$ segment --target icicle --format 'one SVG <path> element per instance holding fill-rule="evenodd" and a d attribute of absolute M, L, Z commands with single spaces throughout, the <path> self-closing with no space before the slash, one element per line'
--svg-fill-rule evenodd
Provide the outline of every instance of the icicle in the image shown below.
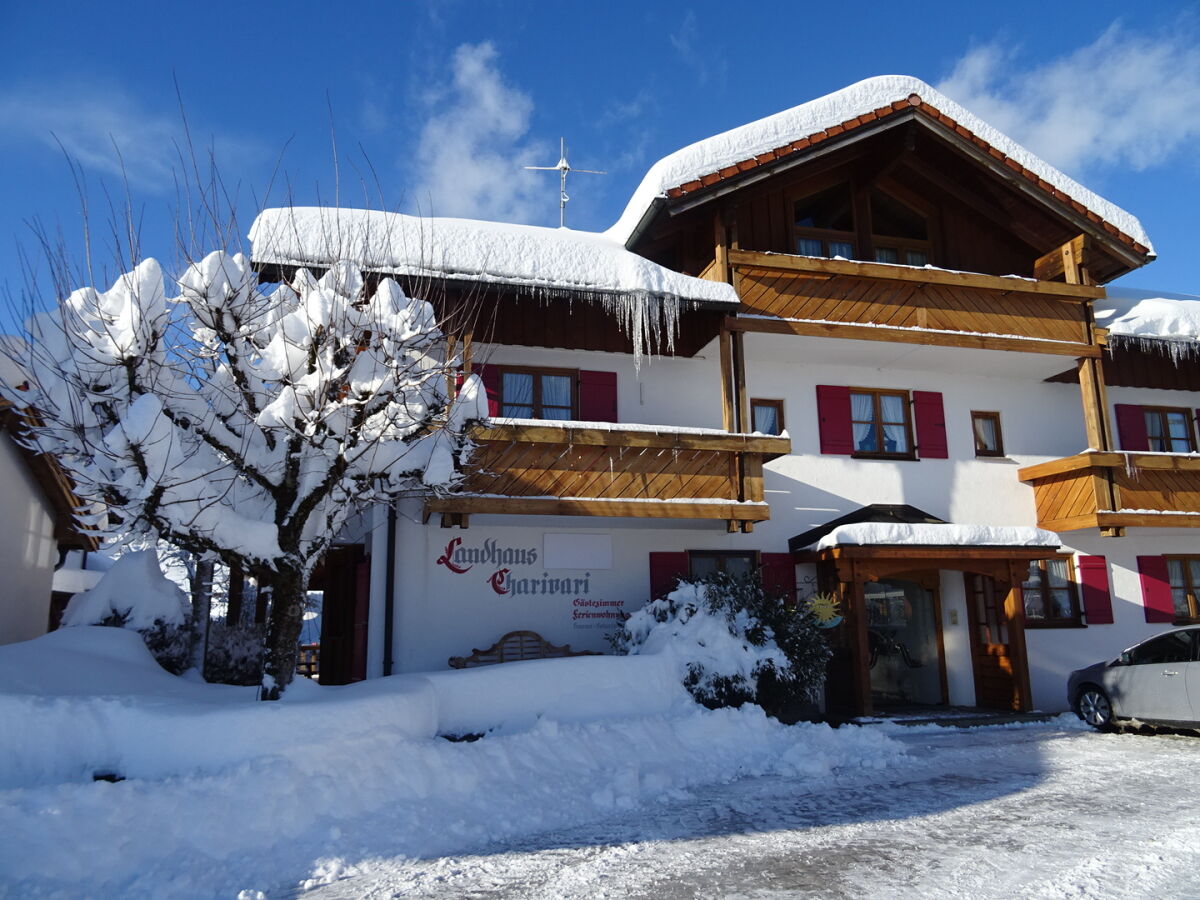
<path fill-rule="evenodd" d="M 1200 342 L 1190 339 L 1151 337 L 1134 335 L 1110 334 L 1109 339 L 1110 347 L 1115 350 L 1126 349 L 1149 354 L 1155 354 L 1169 358 L 1177 368 L 1182 363 L 1200 358 Z"/>
<path fill-rule="evenodd" d="M 1137 480 L 1139 473 L 1138 467 L 1134 461 L 1132 454 L 1126 453 L 1124 456 L 1125 472 L 1127 477 L 1131 480 Z"/>

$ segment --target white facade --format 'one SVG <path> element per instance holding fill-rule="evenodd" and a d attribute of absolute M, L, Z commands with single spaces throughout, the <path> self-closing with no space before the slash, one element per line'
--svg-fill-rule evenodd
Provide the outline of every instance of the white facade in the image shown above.
<path fill-rule="evenodd" d="M 578 650 L 604 650 L 620 614 L 637 608 L 649 597 L 649 552 L 692 550 L 751 550 L 786 553 L 788 538 L 868 504 L 908 504 L 956 524 L 1036 526 L 1033 490 L 1016 479 L 1020 467 L 1072 455 L 1086 448 L 1079 386 L 1043 380 L 1074 366 L 1070 357 L 785 336 L 751 335 L 746 338 L 747 378 L 751 398 L 782 400 L 793 453 L 766 464 L 765 490 L 772 517 L 749 534 L 729 533 L 720 521 L 471 515 L 469 528 L 441 528 L 436 516 L 423 525 L 418 504 L 399 511 L 396 539 L 394 672 L 444 669 L 449 658 L 487 647 L 509 630 L 529 629 Z M 1106 556 L 1109 567 L 1115 624 L 1026 629 L 1033 707 L 1049 711 L 1066 709 L 1066 677 L 1071 670 L 1116 655 L 1127 646 L 1167 626 L 1146 624 L 1136 560 L 1141 554 L 1200 553 L 1200 534 L 1189 529 L 1129 529 L 1127 537 L 1101 539 L 1095 530 L 1061 534 L 1064 551 Z M 715 341 L 696 357 L 643 360 L 639 373 L 629 355 L 506 347 L 484 348 L 480 355 L 490 364 L 616 371 L 620 422 L 720 428 L 720 378 Z M 912 461 L 872 460 L 820 454 L 816 400 L 817 384 L 937 391 L 943 398 L 950 458 Z M 943 570 L 940 580 L 941 621 L 949 703 L 971 705 L 975 700 L 963 573 Z M 382 673 L 385 530 L 382 513 L 372 536 L 374 585 L 368 673 Z M 976 459 L 971 428 L 971 411 L 1000 412 L 1006 457 Z M 1182 392 L 1112 388 L 1109 401 L 1197 407 L 1200 397 Z M 800 592 L 812 591 L 812 566 L 798 566 Z M 576 535 L 574 555 L 562 552 L 560 535 Z"/>
<path fill-rule="evenodd" d="M 0 596 L 0 644 L 27 640 L 45 633 L 47 629 L 54 566 L 57 560 L 57 546 L 54 529 L 54 512 L 29 470 L 18 448 L 7 434 L 0 434 L 0 481 L 5 487 L 0 493 L 0 521 L 4 522 L 4 540 L 0 540 L 0 569 L 4 574 L 4 589 Z"/>

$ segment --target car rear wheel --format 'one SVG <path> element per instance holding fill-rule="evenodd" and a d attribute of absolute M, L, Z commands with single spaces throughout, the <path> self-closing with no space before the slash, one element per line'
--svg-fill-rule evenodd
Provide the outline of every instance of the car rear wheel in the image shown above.
<path fill-rule="evenodd" d="M 1097 687 L 1089 685 L 1083 688 L 1079 694 L 1076 705 L 1076 711 L 1085 722 L 1100 731 L 1107 731 L 1113 729 L 1113 717 L 1112 706 L 1109 698 L 1104 691 Z"/>

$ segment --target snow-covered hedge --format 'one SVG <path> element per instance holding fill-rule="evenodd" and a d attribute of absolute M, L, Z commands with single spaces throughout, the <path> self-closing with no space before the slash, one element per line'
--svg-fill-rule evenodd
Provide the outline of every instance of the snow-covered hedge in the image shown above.
<path fill-rule="evenodd" d="M 808 606 L 768 592 L 759 578 L 739 578 L 719 573 L 693 582 L 680 582 L 675 590 L 632 614 L 610 641 L 618 652 L 629 654 L 665 654 L 677 659 L 685 687 L 697 701 L 711 708 L 757 703 L 773 714 L 788 714 L 796 705 L 816 701 L 823 683 L 830 650 Z"/>
<path fill-rule="evenodd" d="M 162 574 L 155 552 L 147 550 L 129 553 L 119 558 L 94 587 L 71 597 L 61 619 L 62 626 L 89 626 L 98 625 L 124 628 L 138 632 L 159 664 L 174 674 L 181 674 L 190 664 L 195 637 L 186 596 L 180 588 Z"/>

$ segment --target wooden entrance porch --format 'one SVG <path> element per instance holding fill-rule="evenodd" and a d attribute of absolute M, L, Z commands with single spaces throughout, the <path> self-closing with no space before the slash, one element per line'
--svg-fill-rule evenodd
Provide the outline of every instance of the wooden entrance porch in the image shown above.
<path fill-rule="evenodd" d="M 845 623 L 833 633 L 835 656 L 831 662 L 826 685 L 827 709 L 845 715 L 871 715 L 875 712 L 870 673 L 871 645 L 866 596 L 868 584 L 885 580 L 913 581 L 933 592 L 944 704 L 949 702 L 943 637 L 944 615 L 939 591 L 941 571 L 963 572 L 967 582 L 967 626 L 969 631 L 976 706 L 1023 712 L 1032 708 L 1024 633 L 1025 616 L 1020 586 L 1032 560 L 1054 557 L 1056 547 L 859 545 L 839 546 L 795 554 L 797 561 L 816 563 L 820 588 L 834 593 L 839 599 Z"/>

